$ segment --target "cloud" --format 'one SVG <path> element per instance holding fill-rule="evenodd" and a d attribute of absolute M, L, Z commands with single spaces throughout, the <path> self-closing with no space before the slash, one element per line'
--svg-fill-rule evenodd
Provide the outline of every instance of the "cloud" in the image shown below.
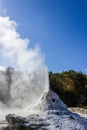
<path fill-rule="evenodd" d="M 26 70 L 30 71 L 37 70 L 43 68 L 44 68 L 45 64 L 44 63 L 44 57 L 41 53 L 40 49 L 37 45 L 36 47 L 32 49 L 33 48 L 29 48 L 30 41 L 29 39 L 25 39 L 21 38 L 20 34 L 17 31 L 17 27 L 18 27 L 17 23 L 13 20 L 12 20 L 8 17 L 4 17 L 0 16 L 0 59 L 1 59 L 0 63 L 3 67 L 3 65 L 7 67 L 10 66 L 11 66 L 18 70 Z"/>

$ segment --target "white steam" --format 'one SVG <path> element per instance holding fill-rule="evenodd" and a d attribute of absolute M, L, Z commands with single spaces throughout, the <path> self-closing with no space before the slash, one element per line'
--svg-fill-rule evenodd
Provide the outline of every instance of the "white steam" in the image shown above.
<path fill-rule="evenodd" d="M 28 39 L 23 39 L 21 38 L 19 32 L 18 34 L 16 30 L 17 28 L 17 23 L 14 21 L 10 20 L 10 18 L 8 17 L 0 17 L 0 58 L 3 59 L 5 65 L 14 67 L 15 69 L 22 70 L 26 70 L 30 71 L 39 69 L 39 68 L 43 67 L 44 63 L 44 58 L 41 54 L 39 47 L 35 47 L 34 49 L 30 48 L 29 47 L 30 40 Z M 1 60 L 0 62 L 2 62 Z"/>
<path fill-rule="evenodd" d="M 5 67 L 1 66 L 0 67 L 0 71 L 5 71 L 7 69 Z"/>
<path fill-rule="evenodd" d="M 44 91 L 48 91 L 49 87 L 48 76 L 47 68 L 45 65 L 44 60 L 44 56 L 41 54 L 40 49 L 37 45 L 34 49 L 33 49 L 29 47 L 30 40 L 21 38 L 20 34 L 17 31 L 17 23 L 9 18 L 10 17 L 4 17 L 0 16 L 0 70 L 5 70 L 5 68 L 3 66 L 7 67 L 10 66 L 16 70 L 17 71 L 13 72 L 11 78 L 12 78 L 12 82 L 11 84 L 6 86 L 5 84 L 8 84 L 7 78 L 4 72 L 3 77 L 5 77 L 5 81 L 0 81 L 1 83 L 0 88 L 4 94 L 3 97 L 1 93 L 1 99 L 5 102 L 11 107 L 26 107 L 29 105 L 36 103 L 44 92 Z M 9 95 L 8 102 L 7 100 L 5 101 L 6 95 Z M 1 89 L 1 86 L 2 87 L 4 88 Z M 8 87 L 9 89 L 5 88 Z"/>

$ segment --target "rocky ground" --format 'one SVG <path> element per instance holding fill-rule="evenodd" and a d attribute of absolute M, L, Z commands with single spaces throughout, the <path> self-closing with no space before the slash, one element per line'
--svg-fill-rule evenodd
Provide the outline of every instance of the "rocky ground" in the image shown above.
<path fill-rule="evenodd" d="M 87 109 L 85 109 L 77 107 L 72 107 L 67 109 L 70 110 L 72 112 L 77 113 L 81 116 L 87 118 Z"/>
<path fill-rule="evenodd" d="M 58 111 L 53 111 L 55 110 L 51 111 L 52 110 L 45 112 L 43 116 L 43 113 L 42 115 L 34 114 L 30 115 L 27 117 L 26 118 L 17 116 L 12 114 L 6 116 L 6 121 L 8 122 L 1 122 L 5 124 L 1 125 L 1 129 L 0 130 L 86 130 L 87 128 L 87 119 L 83 118 L 76 114 L 74 114 L 68 111 L 67 112 L 63 111 L 62 112 Z"/>
<path fill-rule="evenodd" d="M 70 111 L 83 114 L 87 114 L 87 109 L 85 109 L 77 107 L 72 107 L 67 109 L 70 110 Z"/>
<path fill-rule="evenodd" d="M 6 121 L 2 121 L 0 126 L 0 130 L 87 130 L 87 118 L 84 118 L 75 113 L 74 113 L 69 110 L 68 110 L 66 106 L 56 94 L 51 91 L 48 91 L 50 92 L 44 94 L 38 105 L 33 108 L 33 114 L 28 115 L 25 117 L 17 116 L 13 114 L 10 114 L 6 116 Z M 38 110 L 38 112 L 35 111 Z"/>

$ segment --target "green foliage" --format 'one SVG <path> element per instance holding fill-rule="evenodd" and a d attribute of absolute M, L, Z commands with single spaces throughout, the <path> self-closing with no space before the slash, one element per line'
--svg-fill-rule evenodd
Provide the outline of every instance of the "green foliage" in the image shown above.
<path fill-rule="evenodd" d="M 87 75 L 86 75 L 81 72 L 77 72 L 73 70 L 68 70 L 70 71 L 65 71 L 61 73 L 55 73 L 55 74 L 51 72 L 49 73 L 50 85 L 51 90 L 52 90 L 57 93 L 60 97 L 69 107 L 82 106 L 87 106 Z"/>

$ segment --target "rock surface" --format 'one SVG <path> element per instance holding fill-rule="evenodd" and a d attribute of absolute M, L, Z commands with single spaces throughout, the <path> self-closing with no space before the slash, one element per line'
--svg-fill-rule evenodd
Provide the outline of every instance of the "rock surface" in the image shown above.
<path fill-rule="evenodd" d="M 1 127 L 0 130 L 87 130 L 87 119 L 85 118 L 80 117 L 78 114 L 73 113 L 68 110 L 67 109 L 66 105 L 64 104 L 56 94 L 51 91 L 48 91 L 50 92 L 44 94 L 39 102 L 39 104 L 35 106 L 34 106 L 33 110 L 34 114 L 28 115 L 28 116 L 24 118 L 24 117 L 17 116 L 13 114 L 10 114 L 6 116 L 6 120 L 8 123 L 9 124 L 4 127 Z M 38 113 L 37 115 L 37 111 L 38 109 Z"/>

